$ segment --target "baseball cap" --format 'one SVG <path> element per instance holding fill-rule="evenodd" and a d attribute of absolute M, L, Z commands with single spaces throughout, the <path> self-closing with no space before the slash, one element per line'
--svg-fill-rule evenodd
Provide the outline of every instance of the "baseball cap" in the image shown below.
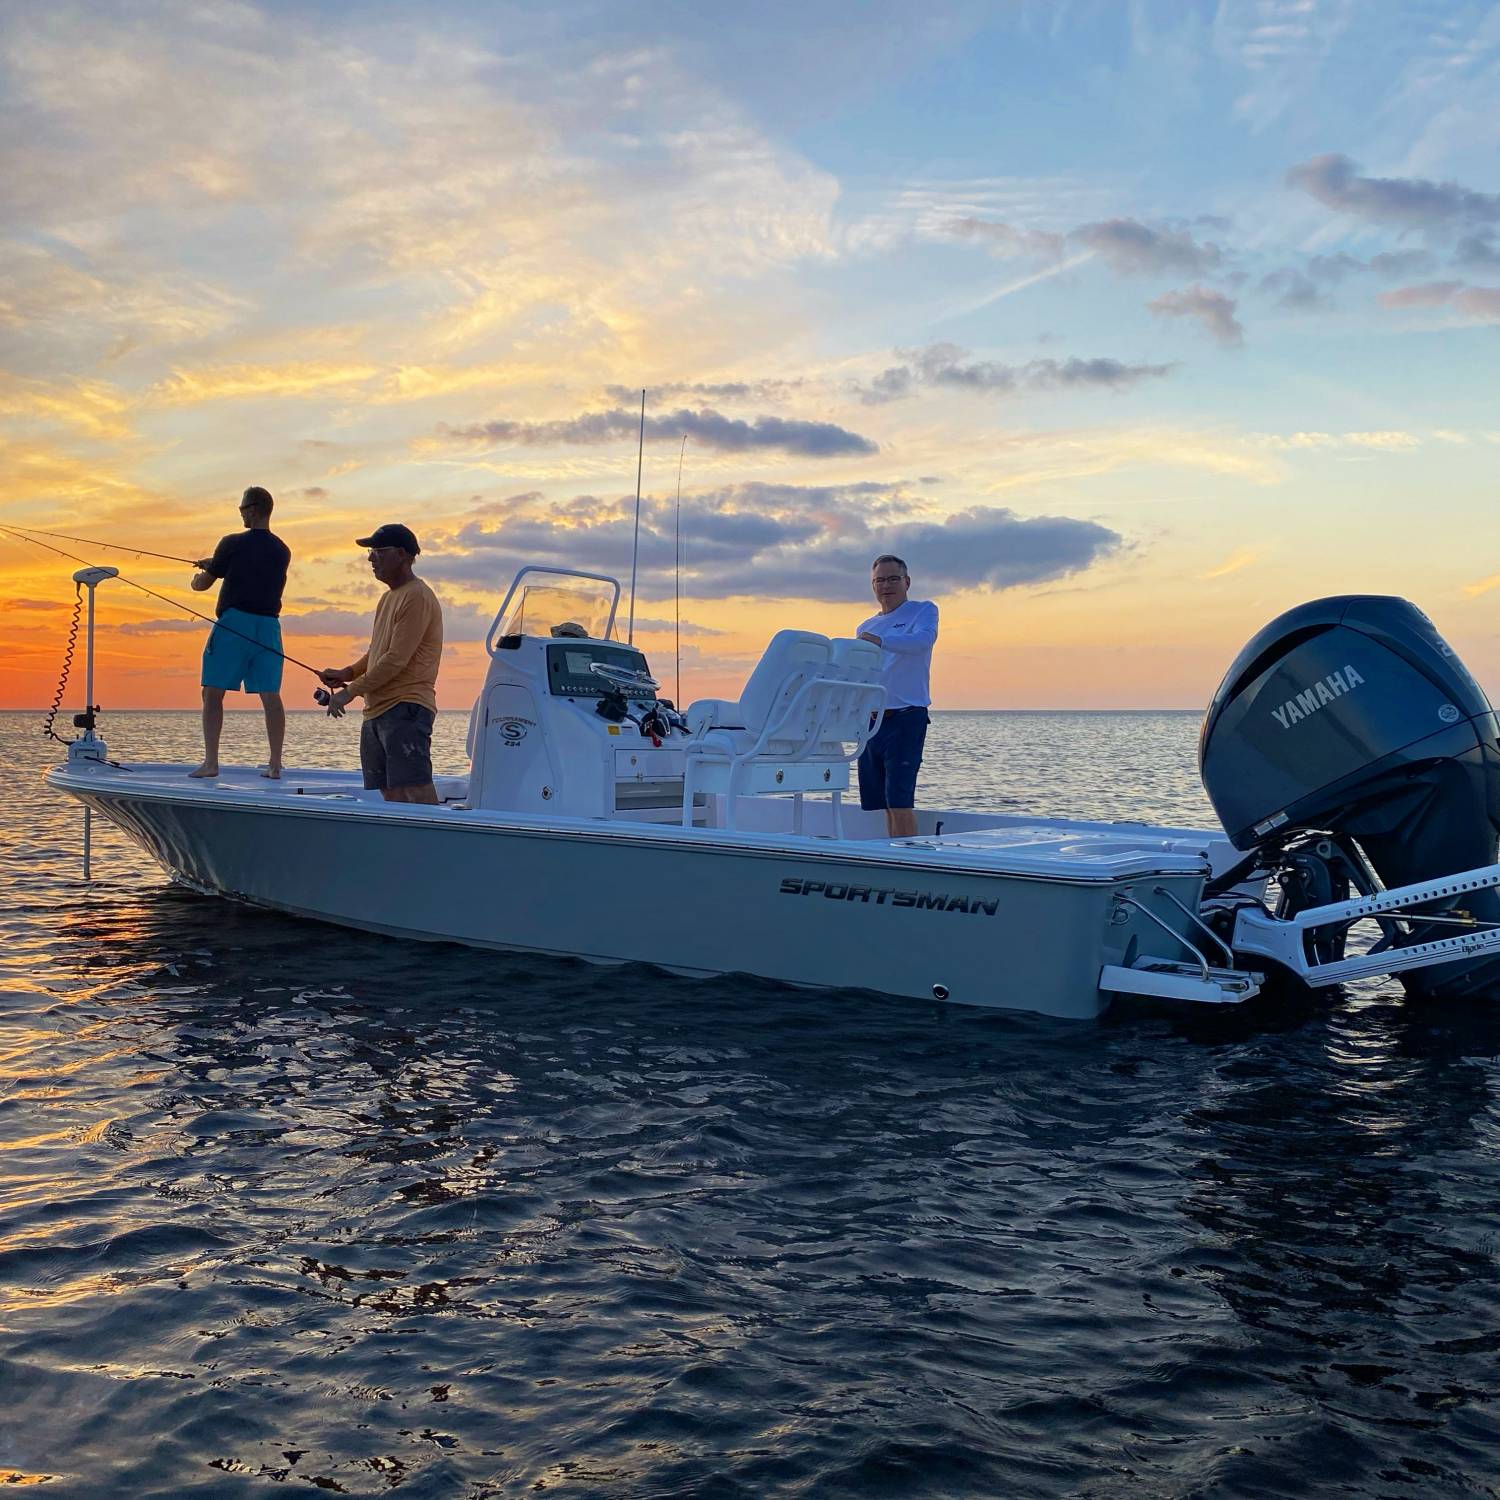
<path fill-rule="evenodd" d="M 394 523 L 380 525 L 368 538 L 356 539 L 356 546 L 374 548 L 391 546 L 400 548 L 413 555 L 420 553 L 420 547 L 414 533 L 405 525 Z"/>

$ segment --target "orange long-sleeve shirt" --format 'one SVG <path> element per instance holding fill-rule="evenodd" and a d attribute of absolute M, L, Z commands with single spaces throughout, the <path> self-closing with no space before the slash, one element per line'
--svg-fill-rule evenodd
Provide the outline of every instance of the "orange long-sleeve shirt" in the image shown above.
<path fill-rule="evenodd" d="M 431 589 L 421 578 L 413 576 L 408 582 L 388 591 L 377 603 L 369 651 L 347 670 L 357 674 L 347 687 L 350 694 L 365 697 L 364 718 L 373 718 L 399 703 L 414 703 L 436 711 L 435 684 L 442 653 L 443 629 L 441 604 Z"/>

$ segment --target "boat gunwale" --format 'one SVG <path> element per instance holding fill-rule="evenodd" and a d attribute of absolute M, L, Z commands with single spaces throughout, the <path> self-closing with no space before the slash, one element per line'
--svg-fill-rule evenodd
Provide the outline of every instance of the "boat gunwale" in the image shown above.
<path fill-rule="evenodd" d="M 58 790 L 107 802 L 118 794 L 159 804 L 234 812 L 258 812 L 286 816 L 435 828 L 455 832 L 494 833 L 527 838 L 555 838 L 614 846 L 642 846 L 764 859 L 795 859 L 834 864 L 853 864 L 890 870 L 1034 881 L 1089 887 L 1126 887 L 1150 878 L 1207 879 L 1213 870 L 1208 856 L 1182 852 L 1153 856 L 1150 851 L 1139 851 L 1145 869 L 1088 871 L 1041 867 L 1040 861 L 1062 860 L 1060 855 L 1032 856 L 1039 864 L 1027 865 L 1027 857 L 948 845 L 948 859 L 932 859 L 929 844 L 914 845 L 895 841 L 837 839 L 745 829 L 685 828 L 679 824 L 569 818 L 543 819 L 499 810 L 366 801 L 353 796 L 336 807 L 320 805 L 324 798 L 261 786 L 250 788 L 257 800 L 248 804 L 243 793 L 220 791 L 210 784 L 176 788 L 149 779 L 103 782 L 104 771 L 132 774 L 130 766 L 95 764 L 83 772 L 63 763 L 46 772 L 45 781 Z M 321 777 L 347 777 L 349 773 L 323 771 Z"/>

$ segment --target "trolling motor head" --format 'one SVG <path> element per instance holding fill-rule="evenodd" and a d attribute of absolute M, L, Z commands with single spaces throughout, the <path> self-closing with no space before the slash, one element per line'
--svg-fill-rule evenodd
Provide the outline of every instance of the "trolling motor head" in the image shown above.
<path fill-rule="evenodd" d="M 1340 596 L 1311 602 L 1281 615 L 1253 638 L 1234 661 L 1209 706 L 1200 737 L 1200 769 L 1207 794 L 1236 848 L 1266 853 L 1268 864 L 1317 832 L 1353 842 L 1386 887 L 1397 887 L 1495 863 L 1500 832 L 1500 725 L 1486 695 L 1420 609 L 1402 599 L 1380 596 Z M 1480 959 L 1452 962 L 1406 977 L 1408 988 L 1431 994 L 1457 994 L 1500 987 L 1500 962 Z M 1481 921 L 1500 921 L 1500 900 L 1492 890 L 1465 896 L 1464 908 Z"/>

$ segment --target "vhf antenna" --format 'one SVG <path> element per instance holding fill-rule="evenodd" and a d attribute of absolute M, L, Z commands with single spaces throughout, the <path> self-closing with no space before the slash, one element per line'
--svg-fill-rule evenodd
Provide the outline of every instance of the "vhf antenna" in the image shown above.
<path fill-rule="evenodd" d="M 682 473 L 687 435 L 683 433 L 679 459 L 679 468 L 674 516 L 675 552 L 675 614 L 676 664 L 675 701 L 680 711 L 682 702 L 681 689 L 681 541 L 680 518 Z"/>
<path fill-rule="evenodd" d="M 633 645 L 633 628 L 635 605 L 641 500 L 641 490 L 646 392 L 644 388 L 641 393 L 640 434 L 638 448 L 638 467 L 632 559 L 629 616 L 627 642 Z"/>

